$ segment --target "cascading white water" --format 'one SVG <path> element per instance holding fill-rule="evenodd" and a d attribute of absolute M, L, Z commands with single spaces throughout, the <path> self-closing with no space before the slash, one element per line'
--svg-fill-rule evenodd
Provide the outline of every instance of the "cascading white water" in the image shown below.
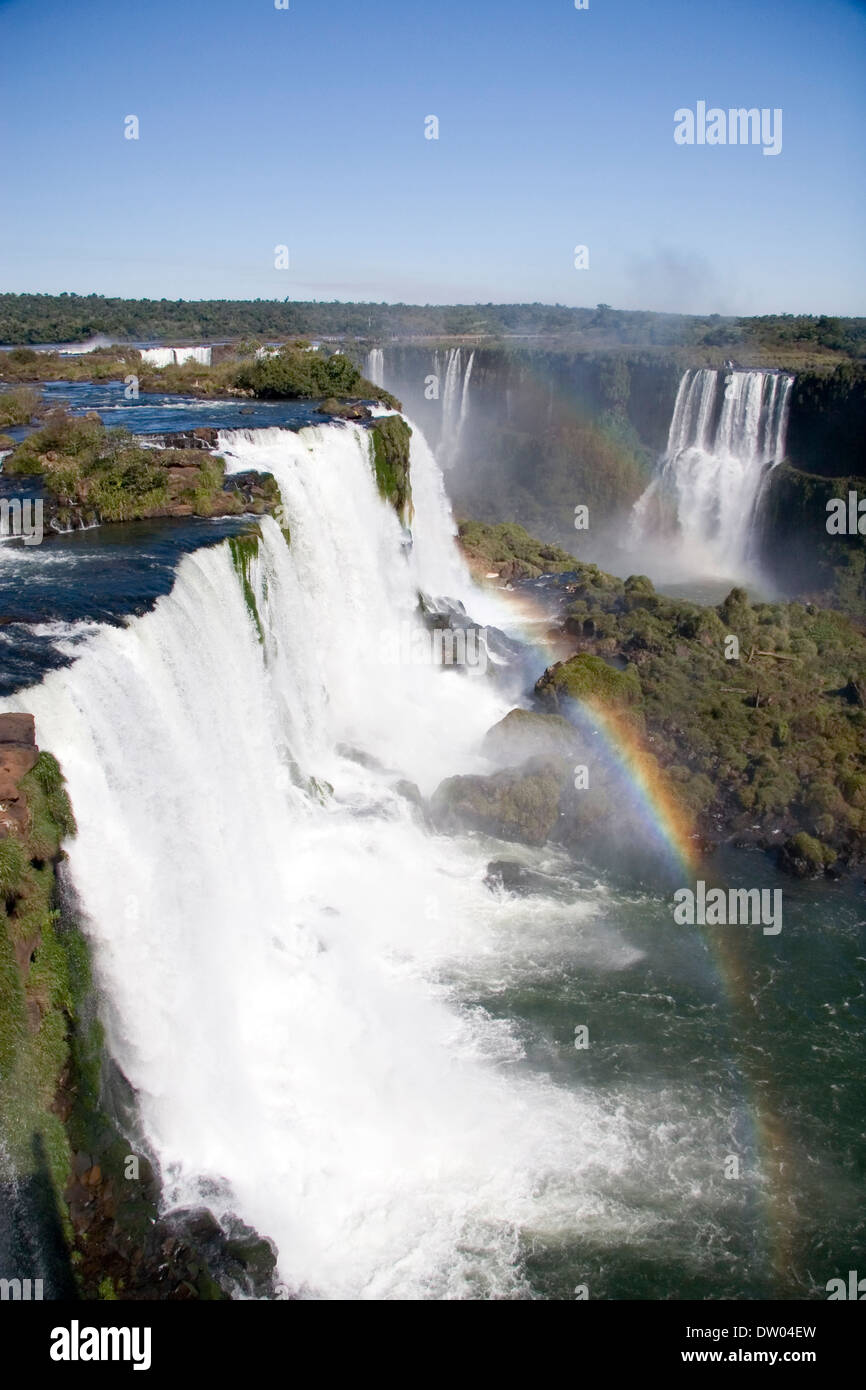
<path fill-rule="evenodd" d="M 160 369 L 175 363 L 174 349 L 170 348 L 153 348 L 151 349 L 141 349 L 141 356 L 142 362 L 150 366 Z"/>
<path fill-rule="evenodd" d="M 462 349 L 454 348 L 447 351 L 442 392 L 442 426 L 438 449 L 443 469 L 451 469 L 455 464 L 458 457 L 462 435 L 469 408 L 469 388 L 475 357 L 474 351 L 470 353 L 464 369 Z M 442 376 L 438 352 L 436 358 L 436 375 Z"/>
<path fill-rule="evenodd" d="M 178 365 L 180 365 L 187 361 L 193 361 L 200 365 L 211 365 L 212 351 L 211 347 L 190 347 L 188 348 L 175 348 L 175 358 Z"/>
<path fill-rule="evenodd" d="M 367 354 L 364 374 L 367 380 L 380 387 L 384 387 L 384 353 L 382 348 L 373 348 Z"/>
<path fill-rule="evenodd" d="M 412 445 L 415 544 L 407 551 L 403 527 L 376 490 L 366 433 L 356 426 L 325 425 L 300 431 L 233 431 L 219 437 L 230 467 L 270 467 L 279 481 L 291 545 L 269 517 L 249 577 L 264 638 L 249 610 L 226 542 L 183 558 L 172 591 L 145 617 L 77 637 L 72 665 L 2 703 L 35 714 L 39 741 L 61 758 L 80 829 L 66 849 L 94 953 L 110 1049 L 136 1090 L 144 1129 L 161 1165 L 169 1204 L 206 1203 L 221 1216 L 232 1210 L 278 1244 L 280 1277 L 311 1298 L 517 1298 L 528 1292 L 521 1254 L 534 1240 L 560 1247 L 581 1238 L 632 1241 L 653 1228 L 656 1192 L 662 1230 L 698 1185 L 714 1183 L 728 1116 L 697 1126 L 701 1091 L 646 1091 L 639 1081 L 610 1093 L 556 1084 L 530 1066 L 515 1025 L 464 999 L 460 983 L 482 979 L 490 997 L 542 966 L 559 979 L 564 960 L 616 972 L 641 958 L 610 921 L 594 928 L 603 896 L 531 903 L 488 892 L 483 875 L 495 842 L 439 837 L 425 829 L 395 783 L 407 777 L 428 791 L 451 772 L 473 770 L 480 735 L 511 706 L 482 679 L 434 668 L 382 664 L 379 639 L 395 623 L 414 623 L 418 588 L 463 598 L 472 614 L 481 602 L 452 546 L 453 525 L 434 460 L 417 430 Z"/>
<path fill-rule="evenodd" d="M 180 365 L 187 361 L 193 361 L 200 365 L 211 365 L 212 351 L 211 347 L 161 347 L 163 348 L 143 349 L 141 353 L 142 361 L 156 368 L 163 368 L 170 365 Z"/>
<path fill-rule="evenodd" d="M 665 529 L 666 509 L 672 509 L 676 526 L 676 545 L 680 563 L 694 572 L 735 576 L 745 571 L 750 560 L 753 529 L 768 471 L 783 459 L 792 376 L 779 372 L 699 369 L 687 371 L 681 379 L 660 472 L 635 505 L 632 526 L 635 543 L 651 542 Z"/>
<path fill-rule="evenodd" d="M 223 435 L 221 443 L 237 466 L 270 465 L 280 482 L 292 546 L 268 517 L 250 575 L 266 639 L 261 645 L 226 544 L 184 558 L 171 594 L 124 629 L 103 629 L 76 649 L 77 661 L 4 704 L 35 712 L 40 741 L 61 757 L 80 830 L 69 846 L 70 872 L 86 913 L 113 1053 L 138 1093 L 144 1127 L 163 1167 L 169 1202 L 207 1201 L 219 1214 L 233 1209 L 278 1243 L 282 1279 L 316 1297 L 509 1296 L 519 1292 L 518 1231 L 536 1226 L 577 1229 L 602 1158 L 625 1161 L 620 1125 L 597 1105 L 534 1080 L 521 1066 L 521 1046 L 507 1025 L 460 1005 L 438 976 L 454 955 L 490 953 L 495 902 L 482 884 L 484 850 L 430 837 L 392 785 L 402 775 L 430 790 L 442 775 L 473 767 L 479 735 L 509 706 L 481 680 L 429 667 L 383 667 L 376 650 L 384 626 L 413 619 L 419 576 L 393 511 L 378 497 L 362 430 L 325 425 L 296 434 L 275 430 Z M 422 451 L 415 522 L 448 533 Z M 441 558 L 434 533 L 419 568 L 434 582 Z M 346 743 L 362 750 L 362 762 L 339 751 Z"/>

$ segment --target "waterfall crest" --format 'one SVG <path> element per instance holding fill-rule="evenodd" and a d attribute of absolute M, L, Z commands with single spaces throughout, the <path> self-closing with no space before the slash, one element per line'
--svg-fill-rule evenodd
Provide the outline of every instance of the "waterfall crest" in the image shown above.
<path fill-rule="evenodd" d="M 680 382 L 667 443 L 658 474 L 635 505 L 632 521 L 633 538 L 637 544 L 672 535 L 683 565 L 699 572 L 736 576 L 746 570 L 751 560 L 754 528 L 768 472 L 784 458 L 792 375 L 773 371 L 693 369 L 685 372 Z"/>
<path fill-rule="evenodd" d="M 164 347 L 141 350 L 141 358 L 144 363 L 157 368 L 162 368 L 172 365 L 181 365 L 189 360 L 201 365 L 211 366 L 212 350 L 208 345 L 198 347 Z"/>

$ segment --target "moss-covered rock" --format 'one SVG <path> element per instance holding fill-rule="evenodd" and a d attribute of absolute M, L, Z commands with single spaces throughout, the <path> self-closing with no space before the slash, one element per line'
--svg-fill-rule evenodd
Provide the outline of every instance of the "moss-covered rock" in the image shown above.
<path fill-rule="evenodd" d="M 544 844 L 557 823 L 564 778 L 561 765 L 548 759 L 529 759 L 520 769 L 511 769 L 488 776 L 459 776 L 448 778 L 437 788 L 431 802 L 432 819 L 438 828 L 447 832 L 476 831 L 532 845 Z"/>
<path fill-rule="evenodd" d="M 633 710 L 640 705 L 642 698 L 641 684 L 635 667 L 631 665 L 622 670 L 616 669 L 600 657 L 581 653 L 548 669 L 535 685 L 536 692 L 541 699 L 553 703 L 557 708 L 566 707 L 569 700 L 610 707 L 619 710 Z"/>
<path fill-rule="evenodd" d="M 820 875 L 836 861 L 837 856 L 834 850 L 806 832 L 800 831 L 786 842 L 780 852 L 780 867 L 797 877 L 808 877 Z"/>
<path fill-rule="evenodd" d="M 479 576 L 495 572 L 500 578 L 511 580 L 537 577 L 543 574 L 561 574 L 580 568 L 576 558 L 555 545 L 542 543 L 534 538 L 521 526 L 515 523 L 492 525 L 474 521 L 463 520 L 459 524 L 459 541 L 471 567 Z"/>
<path fill-rule="evenodd" d="M 411 428 L 401 415 L 391 415 L 376 419 L 369 429 L 371 460 L 380 494 L 392 505 L 403 523 L 408 525 L 412 512 L 410 473 Z"/>
<path fill-rule="evenodd" d="M 227 539 L 234 569 L 240 583 L 246 607 L 255 626 L 259 642 L 264 645 L 264 629 L 258 609 L 253 578 L 253 567 L 259 556 L 260 534 L 256 529 Z"/>
<path fill-rule="evenodd" d="M 78 931 L 61 921 L 56 895 L 55 868 L 62 855 L 61 840 L 74 833 L 75 823 L 56 759 L 37 750 L 31 719 L 27 730 L 18 715 L 0 715 L 0 745 L 6 754 L 19 750 L 29 755 L 18 766 L 31 765 L 18 779 L 16 805 L 26 804 L 26 812 L 0 825 L 0 1134 L 0 1170 L 5 1163 L 16 1180 L 33 1178 L 44 1168 L 56 1195 L 62 1193 L 70 1171 L 70 1149 L 65 1130 L 53 1107 L 61 1078 L 69 1059 L 69 1027 L 78 1014 L 87 980 L 82 978 L 83 941 Z"/>

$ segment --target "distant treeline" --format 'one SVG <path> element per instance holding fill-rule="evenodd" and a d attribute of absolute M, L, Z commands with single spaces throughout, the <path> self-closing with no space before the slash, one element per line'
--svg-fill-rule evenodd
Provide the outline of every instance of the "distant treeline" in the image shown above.
<path fill-rule="evenodd" d="M 393 304 L 251 300 L 131 300 L 94 295 L 0 294 L 0 344 L 48 344 L 83 341 L 100 334 L 119 342 L 185 340 L 283 339 L 302 337 L 370 340 L 377 343 L 406 338 L 533 337 L 564 340 L 575 346 L 686 348 L 729 351 L 733 357 L 753 353 L 841 354 L 852 359 L 866 359 L 866 319 L 787 315 L 741 318 L 681 315 L 615 309 L 603 304 L 591 309 L 539 304 L 422 306 Z"/>

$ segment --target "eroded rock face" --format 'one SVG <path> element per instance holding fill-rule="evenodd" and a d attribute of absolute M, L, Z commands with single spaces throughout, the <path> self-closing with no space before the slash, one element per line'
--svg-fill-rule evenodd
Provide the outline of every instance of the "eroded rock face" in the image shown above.
<path fill-rule="evenodd" d="M 35 746 L 35 721 L 33 715 L 25 713 L 5 713 L 0 715 L 0 745 L 10 744 L 21 744 Z"/>
<path fill-rule="evenodd" d="M 34 767 L 38 758 L 38 750 L 36 746 L 34 718 L 31 714 L 0 713 L 0 838 L 26 835 L 30 827 L 30 813 L 26 797 L 20 786 L 21 779 Z"/>

